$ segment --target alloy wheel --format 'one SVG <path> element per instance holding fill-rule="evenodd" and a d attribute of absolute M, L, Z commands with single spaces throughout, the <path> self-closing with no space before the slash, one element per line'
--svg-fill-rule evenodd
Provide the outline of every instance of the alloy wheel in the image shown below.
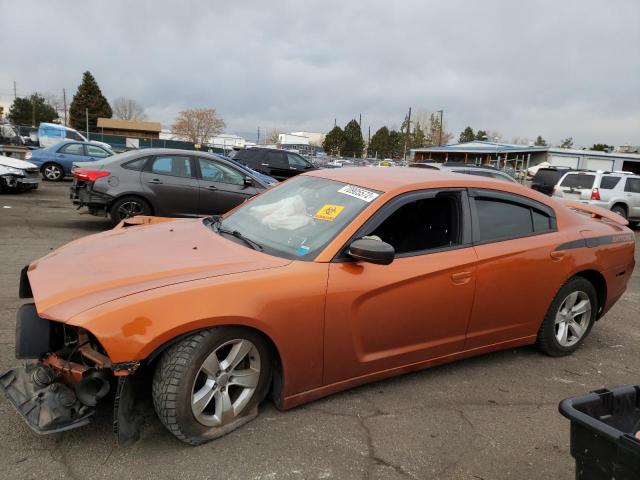
<path fill-rule="evenodd" d="M 126 219 L 134 216 L 142 214 L 144 210 L 142 205 L 138 202 L 131 200 L 122 203 L 118 208 L 117 213 L 120 220 Z"/>
<path fill-rule="evenodd" d="M 210 353 L 204 361 L 197 374 L 193 386 L 191 398 L 191 408 L 195 419 L 203 425 L 220 427 L 231 423 L 243 410 L 250 401 L 255 393 L 260 377 L 260 355 L 255 345 L 247 339 L 234 339 L 223 344 Z"/>
<path fill-rule="evenodd" d="M 577 343 L 585 334 L 588 328 L 591 317 L 591 302 L 587 293 L 580 291 L 574 291 L 565 298 L 560 307 L 556 315 L 555 322 L 555 333 L 556 339 L 562 347 L 570 347 Z"/>
<path fill-rule="evenodd" d="M 44 175 L 48 180 L 55 181 L 59 180 L 61 178 L 62 174 L 61 168 L 55 165 L 47 165 L 44 169 Z"/>

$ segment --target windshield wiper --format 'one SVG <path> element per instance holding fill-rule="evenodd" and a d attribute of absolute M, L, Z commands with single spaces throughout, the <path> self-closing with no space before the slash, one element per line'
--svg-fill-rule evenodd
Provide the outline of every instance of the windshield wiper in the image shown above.
<path fill-rule="evenodd" d="M 240 232 L 237 230 L 229 230 L 222 226 L 220 217 L 211 224 L 217 233 L 230 235 L 242 241 L 253 249 L 259 251 L 263 251 L 263 247 L 258 243 L 246 237 Z"/>

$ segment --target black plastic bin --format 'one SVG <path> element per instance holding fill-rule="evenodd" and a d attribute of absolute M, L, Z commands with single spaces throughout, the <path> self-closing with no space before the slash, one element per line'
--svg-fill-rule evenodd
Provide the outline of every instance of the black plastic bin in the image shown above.
<path fill-rule="evenodd" d="M 627 480 L 640 480 L 640 441 L 634 437 L 640 429 L 640 385 L 631 385 L 609 389 L 600 389 L 585 395 L 564 400 L 559 405 L 559 413 L 571 420 L 570 451 L 576 462 L 576 480 L 599 480 L 604 479 Z"/>

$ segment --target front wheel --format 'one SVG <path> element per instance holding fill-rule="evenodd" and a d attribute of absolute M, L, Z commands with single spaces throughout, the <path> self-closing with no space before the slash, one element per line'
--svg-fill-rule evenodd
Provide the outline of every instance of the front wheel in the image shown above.
<path fill-rule="evenodd" d="M 153 399 L 156 412 L 164 426 L 181 441 L 194 445 L 201 444 L 225 434 L 243 424 L 251 418 L 251 413 L 265 397 L 271 377 L 271 358 L 268 347 L 262 337 L 255 332 L 235 327 L 225 327 L 201 331 L 170 347 L 162 356 L 154 372 L 153 387 Z"/>
<path fill-rule="evenodd" d="M 574 277 L 561 287 L 550 306 L 538 333 L 537 345 L 545 353 L 551 356 L 563 356 L 573 353 L 588 335 L 595 321 L 598 308 L 597 303 L 597 295 L 594 287 L 589 281 L 582 277 Z"/>

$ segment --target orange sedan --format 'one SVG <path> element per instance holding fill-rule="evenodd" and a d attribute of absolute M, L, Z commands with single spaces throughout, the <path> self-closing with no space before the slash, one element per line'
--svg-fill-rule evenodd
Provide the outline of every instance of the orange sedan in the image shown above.
<path fill-rule="evenodd" d="M 218 218 L 188 219 L 137 217 L 121 222 L 115 229 L 72 242 L 24 268 L 19 293 L 35 302 L 22 305 L 17 318 L 16 357 L 34 360 L 0 376 L 0 387 L 33 429 L 41 434 L 65 430 L 89 423 L 96 405 L 115 387 L 115 431 L 122 445 L 137 440 L 141 399 L 152 396 L 156 412 L 167 429 L 185 443 L 199 444 L 224 434 L 254 418 L 259 404 L 269 393 L 279 408 L 287 409 L 360 384 L 496 350 L 534 344 L 551 356 L 569 355 L 584 341 L 593 326 L 623 294 L 634 267 L 634 237 L 625 220 L 612 212 L 577 203 L 562 203 L 519 185 L 474 176 L 417 169 L 343 168 L 310 172 L 287 181 Z"/>

